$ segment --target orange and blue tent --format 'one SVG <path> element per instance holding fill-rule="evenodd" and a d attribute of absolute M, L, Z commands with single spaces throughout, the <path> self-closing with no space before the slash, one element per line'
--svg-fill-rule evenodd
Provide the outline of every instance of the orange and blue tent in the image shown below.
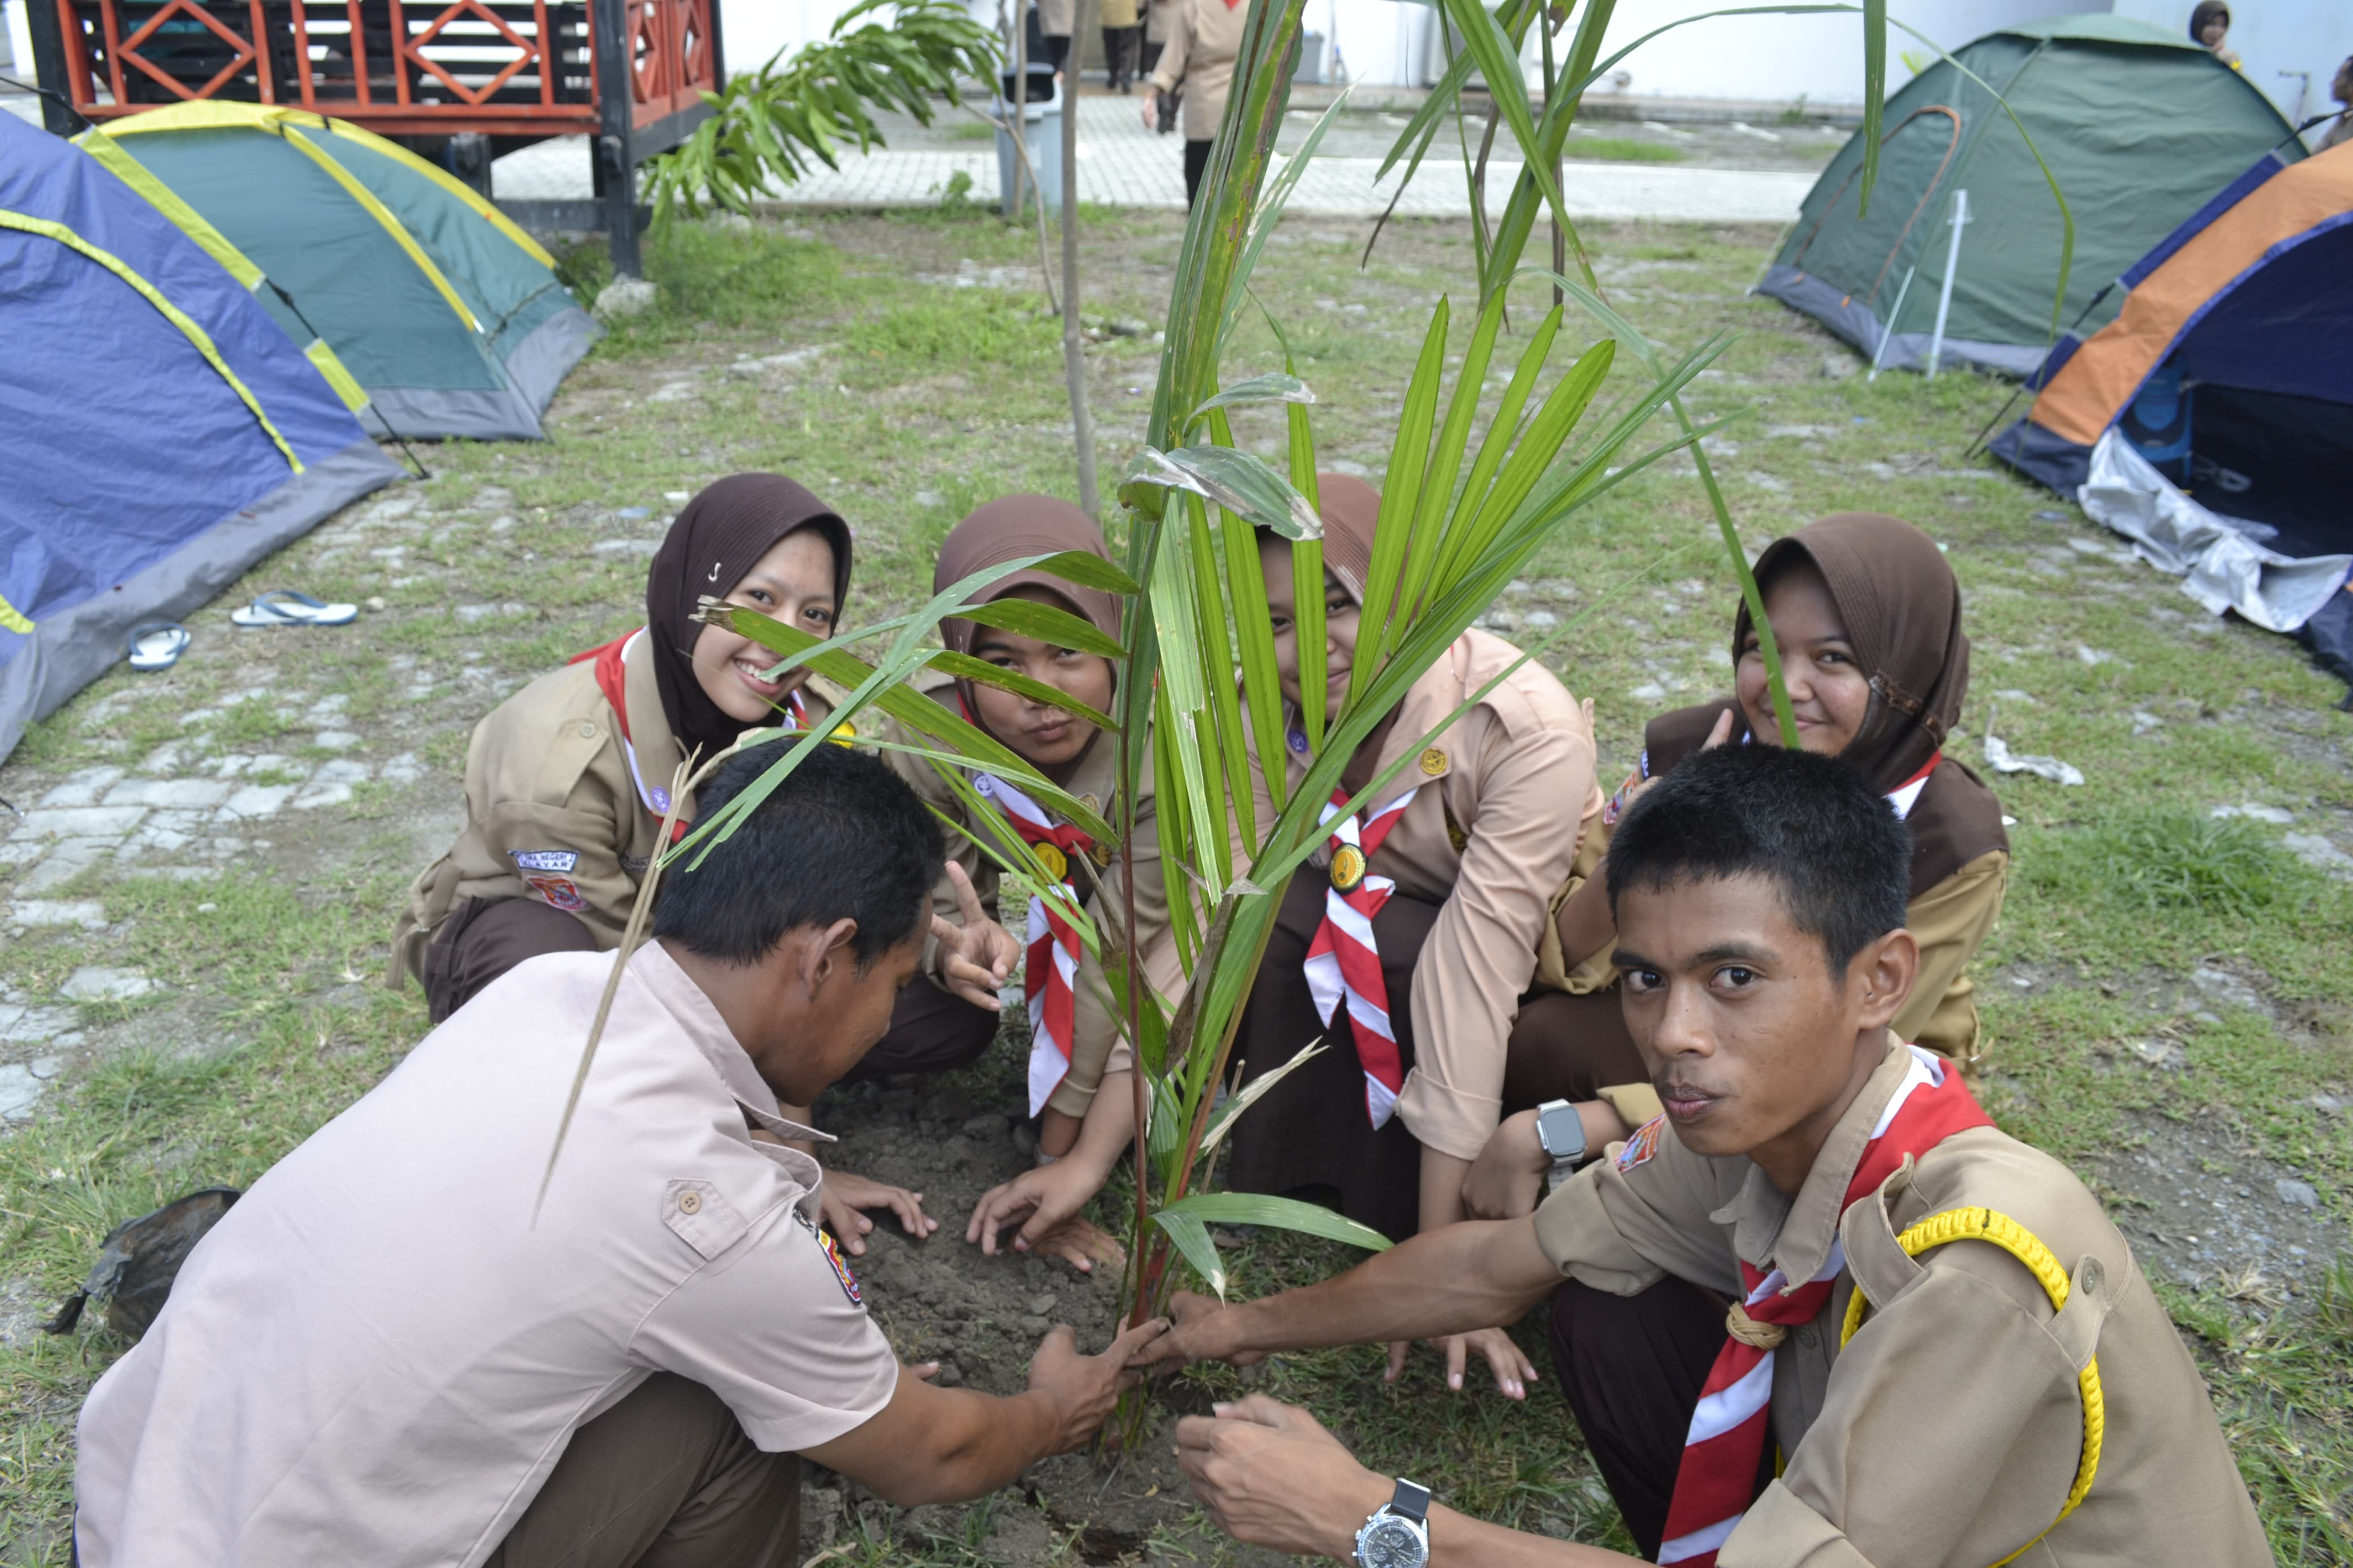
<path fill-rule="evenodd" d="M 344 504 L 400 476 L 353 415 L 365 397 L 324 343 L 296 344 L 252 292 L 259 275 L 211 230 L 202 244 L 86 153 L 8 114 L 0 114 L 0 759 L 23 731 L 122 657 L 124 636 L 142 621 L 182 617 Z"/>
<path fill-rule="evenodd" d="M 2307 563 L 2289 613 L 2266 618 L 2262 605 L 2231 605 L 2276 630 L 2294 631 L 2334 673 L 2353 681 L 2353 592 L 2344 592 L 2343 566 L 2317 567 L 2353 554 L 2353 143 L 2286 164 L 2268 156 L 2221 191 L 2120 278 L 2126 294 L 2114 320 L 2086 339 L 2062 338 L 2029 384 L 2037 393 L 2029 412 L 1990 444 L 1996 457 L 2100 514 L 2101 491 L 2126 471 L 2153 470 L 2169 494 L 2154 492 L 2158 509 L 2200 509 L 2219 543 L 2285 581 Z M 2144 556 L 2198 576 L 2195 565 L 2164 561 L 2165 542 L 2140 541 Z"/>

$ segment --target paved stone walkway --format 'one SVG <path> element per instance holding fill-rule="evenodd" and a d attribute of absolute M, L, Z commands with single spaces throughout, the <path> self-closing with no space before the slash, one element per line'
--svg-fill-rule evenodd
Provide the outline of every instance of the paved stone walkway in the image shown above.
<path fill-rule="evenodd" d="M 1810 174 L 1571 161 L 1563 190 L 1573 218 L 1779 223 L 1792 219 L 1815 177 Z M 1080 104 L 1079 188 L 1082 200 L 1129 208 L 1183 210 L 1182 142 L 1145 130 L 1135 98 L 1087 98 Z M 996 150 L 985 142 L 970 150 L 883 151 L 844 159 L 839 172 L 822 171 L 776 194 L 780 203 L 839 207 L 890 207 L 935 204 L 959 172 L 970 177 L 969 200 L 993 202 L 999 196 Z M 1308 216 L 1369 217 L 1382 212 L 1395 193 L 1401 170 L 1377 183 L 1377 158 L 1318 157 L 1303 176 L 1288 209 Z M 586 138 L 575 137 L 544 142 L 502 157 L 494 166 L 494 192 L 508 199 L 585 199 L 592 194 Z M 1460 161 L 1440 162 L 1434 150 L 1397 209 L 1401 215 L 1467 217 L 1470 203 Z M 1494 212 L 1521 172 L 1519 163 L 1497 162 L 1489 168 L 1489 207 Z"/>

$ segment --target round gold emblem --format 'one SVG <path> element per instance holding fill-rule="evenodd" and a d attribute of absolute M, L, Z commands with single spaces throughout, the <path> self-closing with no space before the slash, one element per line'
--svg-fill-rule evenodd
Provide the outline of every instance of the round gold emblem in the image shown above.
<path fill-rule="evenodd" d="M 1344 894 L 1354 890 L 1364 882 L 1366 869 L 1366 858 L 1360 848 L 1352 845 L 1343 845 L 1335 851 L 1330 868 L 1330 877 L 1333 887 Z"/>
<path fill-rule="evenodd" d="M 1447 754 L 1440 749 L 1433 747 L 1425 750 L 1419 759 L 1420 769 L 1427 776 L 1435 777 L 1444 773 L 1448 764 Z"/>
<path fill-rule="evenodd" d="M 1050 841 L 1040 841 L 1031 846 L 1033 854 L 1048 871 L 1052 879 L 1058 881 L 1067 879 L 1068 860 L 1063 849 Z"/>

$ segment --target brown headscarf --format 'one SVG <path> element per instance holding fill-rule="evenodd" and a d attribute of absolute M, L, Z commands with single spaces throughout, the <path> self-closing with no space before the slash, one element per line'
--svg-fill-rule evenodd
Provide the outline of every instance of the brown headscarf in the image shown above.
<path fill-rule="evenodd" d="M 806 527 L 822 531 L 833 552 L 836 616 L 846 600 L 851 567 L 851 535 L 847 523 L 805 488 L 782 475 L 754 472 L 724 477 L 698 492 L 679 513 L 650 564 L 647 593 L 648 626 L 665 716 L 682 750 L 701 747 L 708 754 L 733 743 L 744 724 L 723 712 L 703 690 L 692 668 L 692 650 L 703 626 L 691 618 L 702 596 L 724 597 L 776 543 Z"/>
<path fill-rule="evenodd" d="M 1968 641 L 1962 630 L 1958 584 L 1942 552 L 1919 529 L 1894 517 L 1873 513 L 1843 513 L 1827 517 L 1772 542 L 1754 568 L 1761 589 L 1795 562 L 1810 563 L 1821 574 L 1871 686 L 1872 699 L 1857 733 L 1841 754 L 1883 793 L 1900 787 L 1937 752 L 1958 720 L 1968 680 Z M 1732 645 L 1736 664 L 1753 627 L 1745 602 L 1736 615 Z"/>
<path fill-rule="evenodd" d="M 1080 552 L 1111 559 L 1099 525 L 1076 505 L 1050 496 L 1022 494 L 1002 498 L 980 507 L 957 524 L 942 543 L 934 576 L 934 593 L 941 593 L 967 575 L 1009 561 L 1051 552 Z M 1007 574 L 989 586 L 982 602 L 993 602 L 1028 585 L 1050 589 L 1096 627 L 1115 639 L 1120 635 L 1122 610 L 1118 596 L 1107 591 L 1082 586 L 1038 570 L 1024 570 Z M 980 629 L 978 623 L 959 617 L 942 621 L 943 644 L 952 651 L 969 654 Z M 976 725 L 982 725 L 971 682 L 958 679 L 955 686 L 965 712 Z"/>
<path fill-rule="evenodd" d="M 1873 693 L 1861 727 L 1841 754 L 1883 794 L 1901 788 L 1938 752 L 1958 721 L 1968 680 L 1968 640 L 1962 631 L 1959 586 L 1941 551 L 1919 529 L 1891 515 L 1845 512 L 1825 518 L 1771 543 L 1755 563 L 1760 589 L 1796 561 L 1810 562 L 1821 574 Z M 1915 898 L 1989 850 L 2008 848 L 1998 800 L 1957 758 L 1942 760 L 1905 818 L 1914 835 L 1913 893 Z M 1745 739 L 1745 718 L 1732 702 L 1719 701 L 1662 714 L 1646 729 L 1645 769 L 1661 774 L 1702 744 L 1719 714 L 1731 709 Z M 1733 645 L 1736 664 L 1753 626 L 1745 604 L 1736 614 Z"/>
<path fill-rule="evenodd" d="M 1365 603 L 1370 574 L 1375 534 L 1381 498 L 1378 490 L 1362 479 L 1329 471 L 1317 473 L 1321 516 L 1324 524 L 1324 563 L 1360 606 Z"/>

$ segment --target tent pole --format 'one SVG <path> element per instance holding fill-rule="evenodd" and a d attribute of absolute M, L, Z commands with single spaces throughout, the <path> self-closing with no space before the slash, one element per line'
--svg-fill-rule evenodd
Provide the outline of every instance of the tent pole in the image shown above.
<path fill-rule="evenodd" d="M 1937 373 L 1947 321 L 1952 292 L 1957 277 L 1958 254 L 1964 227 L 1968 219 L 1968 205 L 1966 189 L 1957 189 L 1955 194 L 1951 220 L 1952 233 L 1948 247 L 1947 262 L 1940 291 L 1940 297 L 1926 370 L 1926 378 L 1934 379 Z"/>
<path fill-rule="evenodd" d="M 1881 339 L 1873 352 L 1866 381 L 1874 381 L 1881 371 L 1883 356 L 1900 319 L 1901 310 L 1916 270 L 1916 265 L 1907 268 L 1906 275 L 1883 330 Z"/>

